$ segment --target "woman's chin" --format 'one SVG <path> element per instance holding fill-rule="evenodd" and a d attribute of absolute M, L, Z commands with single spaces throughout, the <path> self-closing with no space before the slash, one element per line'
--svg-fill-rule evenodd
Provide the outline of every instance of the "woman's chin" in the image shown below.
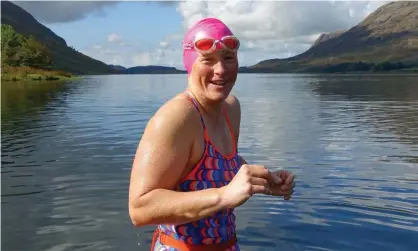
<path fill-rule="evenodd" d="M 222 101 L 227 98 L 231 90 L 231 89 L 229 86 L 225 85 L 222 86 L 218 85 L 209 84 L 208 89 L 209 99 L 213 100 L 214 101 Z"/>

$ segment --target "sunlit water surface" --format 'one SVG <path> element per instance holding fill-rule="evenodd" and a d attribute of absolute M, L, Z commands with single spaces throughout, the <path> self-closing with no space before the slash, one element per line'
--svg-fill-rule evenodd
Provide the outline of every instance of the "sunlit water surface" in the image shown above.
<path fill-rule="evenodd" d="M 236 210 L 238 235 L 242 250 L 416 250 L 418 231 L 418 75 L 251 75 L 241 74 L 233 91 L 239 98 L 242 106 L 242 119 L 239 150 L 247 161 L 265 165 L 274 170 L 280 167 L 296 173 L 297 184 L 292 200 L 263 196 L 256 196 Z M 48 83 L 36 84 L 2 83 L 2 185 L 2 251 L 32 250 L 62 251 L 67 250 L 148 250 L 153 227 L 134 228 L 128 216 L 127 201 L 130 170 L 134 153 L 148 119 L 168 99 L 186 87 L 186 75 L 95 76 L 69 83 Z"/>

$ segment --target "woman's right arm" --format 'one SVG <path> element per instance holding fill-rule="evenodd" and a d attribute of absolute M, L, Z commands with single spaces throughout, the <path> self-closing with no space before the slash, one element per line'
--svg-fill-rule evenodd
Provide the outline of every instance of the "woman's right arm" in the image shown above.
<path fill-rule="evenodd" d="M 197 134 L 196 121 L 200 124 L 200 120 L 196 119 L 195 108 L 186 100 L 174 100 L 169 102 L 160 109 L 150 121 L 147 126 L 137 149 L 132 168 L 129 191 L 129 213 L 134 226 L 141 226 L 155 224 L 179 224 L 193 221 L 207 217 L 225 208 L 234 207 L 243 203 L 254 193 L 264 193 L 269 194 L 268 183 L 269 175 L 264 167 L 243 168 L 245 171 L 239 171 L 237 175 L 229 185 L 222 188 L 213 188 L 189 192 L 180 192 L 172 190 L 180 179 L 185 170 L 191 154 L 193 143 Z"/>

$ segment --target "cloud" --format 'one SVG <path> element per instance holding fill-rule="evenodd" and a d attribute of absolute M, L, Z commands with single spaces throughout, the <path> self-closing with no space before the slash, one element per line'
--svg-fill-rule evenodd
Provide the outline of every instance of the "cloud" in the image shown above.
<path fill-rule="evenodd" d="M 241 40 L 242 46 L 238 56 L 240 66 L 246 66 L 253 65 L 263 60 L 274 58 L 287 58 L 306 51 L 314 42 L 320 34 L 349 28 L 357 24 L 368 15 L 386 2 L 368 1 L 356 1 L 352 2 L 332 1 L 311 2 L 307 1 L 301 2 L 263 1 L 233 1 L 224 2 L 214 1 L 205 2 L 201 1 L 189 1 L 177 2 L 177 10 L 183 17 L 183 29 L 181 33 L 167 35 L 164 39 L 157 41 L 154 48 L 137 48 L 129 53 L 120 53 L 124 59 L 125 66 L 146 65 L 156 65 L 173 66 L 179 69 L 184 69 L 182 59 L 181 42 L 184 32 L 199 19 L 211 16 L 219 18 L 227 24 Z"/>
<path fill-rule="evenodd" d="M 42 1 L 31 0 L 27 1 L 11 1 L 15 4 L 23 8 L 32 15 L 40 22 L 46 24 L 66 23 L 73 21 L 81 20 L 90 15 L 105 16 L 105 9 L 107 9 L 123 2 L 123 1 L 59 1 Z M 156 4 L 165 7 L 176 5 L 177 1 L 140 1 L 149 4 Z"/>
<path fill-rule="evenodd" d="M 182 51 L 178 48 L 157 48 L 150 51 L 145 51 L 139 52 L 133 55 L 128 63 L 129 66 L 135 66 L 156 65 L 167 66 L 171 67 L 175 67 L 179 69 L 184 69 L 182 58 Z"/>
<path fill-rule="evenodd" d="M 160 44 L 160 46 L 164 48 L 168 47 L 169 43 L 166 41 L 161 41 Z"/>
<path fill-rule="evenodd" d="M 120 49 L 115 49 L 109 48 L 99 44 L 94 44 L 96 45 L 89 46 L 80 50 L 80 52 L 95 59 L 99 60 L 107 64 L 122 65 L 122 66 L 126 65 L 126 58 L 128 57 L 128 53 L 121 53 Z"/>
<path fill-rule="evenodd" d="M 243 46 L 242 50 L 244 59 L 242 61 L 245 65 L 253 64 L 261 60 L 273 58 L 281 58 L 301 53 L 310 47 L 320 34 L 340 30 L 348 29 L 361 21 L 369 14 L 388 1 L 322 1 L 318 2 L 308 1 L 233 1 L 224 2 L 212 1 L 205 2 L 188 1 L 180 2 L 177 10 L 184 18 L 183 27 L 184 31 L 200 19 L 206 17 L 216 17 L 225 22 L 242 41 Z"/>
<path fill-rule="evenodd" d="M 365 18 L 372 10 L 386 2 L 382 1 L 351 1 L 347 2 L 337 1 L 322 1 L 318 2 L 308 1 L 301 2 L 297 1 L 251 1 L 205 2 L 186 1 L 179 3 L 178 11 L 184 17 L 184 28 L 188 28 L 200 18 L 211 16 L 219 18 L 232 28 L 237 34 L 244 39 L 287 39 L 299 36 L 306 36 L 317 33 L 329 32 L 337 30 L 349 28 Z"/>
<path fill-rule="evenodd" d="M 174 67 L 181 69 L 184 68 L 182 64 L 182 53 L 180 43 L 181 36 L 178 34 L 169 34 L 153 48 L 147 48 L 142 46 L 138 43 L 134 44 L 123 40 L 121 36 L 112 32 L 111 34 L 104 38 L 102 43 L 98 43 L 92 44 L 80 50 L 80 52 L 84 54 L 108 64 L 121 65 L 125 67 L 152 65 L 158 65 Z"/>
<path fill-rule="evenodd" d="M 168 34 L 164 39 L 160 41 L 156 44 L 155 48 L 146 49 L 146 48 L 137 47 L 137 49 L 132 51 L 130 55 L 126 61 L 126 65 L 129 67 L 133 66 L 156 65 L 175 67 L 179 69 L 184 69 L 182 58 L 181 42 L 182 36 L 181 34 Z"/>
<path fill-rule="evenodd" d="M 21 7 L 33 15 L 39 22 L 47 24 L 64 23 L 83 19 L 89 15 L 96 15 L 103 16 L 105 15 L 104 11 L 105 9 L 120 3 L 121 2 L 103 1 L 35 1 L 13 1 L 13 3 Z"/>
<path fill-rule="evenodd" d="M 104 48 L 99 44 L 95 44 L 94 46 L 93 44 L 93 49 L 99 50 Z"/>
<path fill-rule="evenodd" d="M 150 65 L 151 63 L 151 56 L 149 52 L 144 52 L 146 53 L 140 53 L 133 56 L 132 61 L 134 65 Z"/>
<path fill-rule="evenodd" d="M 103 42 L 99 43 L 92 44 L 81 49 L 80 52 L 95 59 L 96 59 L 108 64 L 120 65 L 124 66 L 128 64 L 133 51 L 139 50 L 139 44 L 130 44 L 124 41 L 123 40 L 121 35 L 113 33 L 110 33 L 107 37 L 103 38 Z"/>
<path fill-rule="evenodd" d="M 174 34 L 168 34 L 165 38 L 155 42 L 154 47 L 142 48 L 123 39 L 121 35 L 110 32 L 109 36 L 101 44 L 91 45 L 81 50 L 88 55 L 106 63 L 117 63 L 128 67 L 138 65 L 156 64 L 176 67 L 183 70 L 181 43 L 185 30 L 201 18 L 210 16 L 219 18 L 227 24 L 241 40 L 242 46 L 239 55 L 240 66 L 247 66 L 255 64 L 263 60 L 274 58 L 284 58 L 296 55 L 305 51 L 310 47 L 320 34 L 349 28 L 355 25 L 376 9 L 389 1 L 321 1 L 317 2 L 309 1 L 241 1 L 236 0 L 224 1 L 195 1 L 169 2 L 149 2 L 163 6 L 177 5 L 176 11 L 183 17 L 183 23 L 179 23 L 183 28 L 181 32 Z M 59 2 L 50 1 L 46 2 L 15 2 L 30 12 L 40 21 L 46 23 L 68 22 L 81 19 L 89 15 L 104 15 L 104 10 L 121 2 Z"/>
<path fill-rule="evenodd" d="M 108 35 L 107 40 L 109 42 L 122 42 L 122 36 L 114 33 L 112 33 Z"/>

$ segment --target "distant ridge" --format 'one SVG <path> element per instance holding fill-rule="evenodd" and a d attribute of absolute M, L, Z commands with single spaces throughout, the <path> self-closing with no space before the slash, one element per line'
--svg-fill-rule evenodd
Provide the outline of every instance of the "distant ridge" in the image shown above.
<path fill-rule="evenodd" d="M 126 67 L 118 65 L 114 65 L 110 64 L 109 66 L 114 69 L 118 71 L 123 71 L 127 69 Z"/>
<path fill-rule="evenodd" d="M 418 2 L 393 2 L 382 6 L 372 13 L 357 25 L 346 31 L 338 31 L 328 34 L 322 34 L 308 50 L 296 56 L 284 59 L 271 59 L 262 61 L 250 67 L 240 67 L 241 72 L 346 72 L 369 71 L 385 71 L 407 69 L 413 68 L 417 69 L 418 65 Z"/>
<path fill-rule="evenodd" d="M 418 72 L 418 2 L 408 1 L 410 2 L 393 2 L 382 6 L 372 13 L 357 25 L 345 31 L 337 31 L 327 34 L 322 34 L 312 45 L 308 50 L 296 56 L 284 59 L 271 59 L 262 61 L 250 67 L 240 67 L 240 72 L 247 73 L 311 72 L 351 72 L 405 70 Z M 48 47 L 51 52 L 54 69 L 82 75 L 91 74 L 185 74 L 186 71 L 171 67 L 151 65 L 147 66 L 124 67 L 119 65 L 109 65 L 83 54 L 68 46 L 65 40 L 40 23 L 31 15 L 20 7 L 8 1 L 1 1 L 1 23 L 11 25 L 19 33 L 26 35 L 32 35 L 42 44 Z"/>
<path fill-rule="evenodd" d="M 175 67 L 158 66 L 152 65 L 148 65 L 150 66 L 139 66 L 127 68 L 126 70 L 122 71 L 122 73 L 127 74 L 182 74 L 187 72 L 185 71 L 176 69 Z"/>
<path fill-rule="evenodd" d="M 32 35 L 42 44 L 46 46 L 51 52 L 51 56 L 54 63 L 53 68 L 57 70 L 60 70 L 82 75 L 95 74 L 170 74 L 185 73 L 185 71 L 178 70 L 174 67 L 154 66 L 140 66 L 128 68 L 116 65 L 109 65 L 83 54 L 68 46 L 65 40 L 61 37 L 57 35 L 47 27 L 40 23 L 29 13 L 19 6 L 9 1 L 1 1 L 1 23 L 10 25 L 18 33 L 25 35 Z"/>
<path fill-rule="evenodd" d="M 8 1 L 1 1 L 1 23 L 11 25 L 16 32 L 25 35 L 32 35 L 42 44 L 48 47 L 51 52 L 51 56 L 54 63 L 52 68 L 69 72 L 76 74 L 105 74 L 114 73 L 113 69 L 106 64 L 100 61 L 87 56 L 68 46 L 65 40 L 40 23 L 30 14 L 22 8 Z"/>

